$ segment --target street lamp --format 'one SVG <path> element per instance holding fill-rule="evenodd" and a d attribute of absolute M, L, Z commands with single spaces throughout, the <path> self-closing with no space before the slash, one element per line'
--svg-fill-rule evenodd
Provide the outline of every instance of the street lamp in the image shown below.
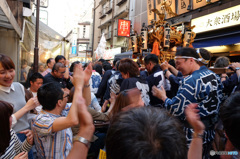
<path fill-rule="evenodd" d="M 40 4 L 40 0 L 37 0 L 36 11 L 36 20 L 35 35 L 35 41 L 34 56 L 34 72 L 38 72 L 38 63 L 39 55 L 38 57 L 39 50 L 38 46 L 39 34 L 39 12 Z"/>

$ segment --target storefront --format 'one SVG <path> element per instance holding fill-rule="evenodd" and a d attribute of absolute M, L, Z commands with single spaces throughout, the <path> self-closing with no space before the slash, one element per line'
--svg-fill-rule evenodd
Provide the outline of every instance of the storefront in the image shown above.
<path fill-rule="evenodd" d="M 240 33 L 239 29 L 240 25 L 240 5 L 236 5 L 212 13 L 192 19 L 191 24 L 196 26 L 193 30 L 196 34 L 197 34 L 195 39 L 193 45 L 196 48 L 204 48 L 210 51 L 214 57 L 213 60 L 218 56 L 229 56 L 231 60 L 232 62 L 235 61 L 239 61 L 240 52 Z"/>
<path fill-rule="evenodd" d="M 62 36 L 58 33 L 43 23 L 41 21 L 39 24 L 39 64 L 45 64 L 47 59 L 50 58 L 54 58 L 58 55 L 64 55 L 64 46 L 63 36 Z M 33 61 L 34 56 L 35 38 L 35 24 L 36 18 L 33 16 L 28 19 L 25 20 L 24 40 L 22 41 L 21 42 L 21 60 L 26 60 L 29 66 Z"/>
<path fill-rule="evenodd" d="M 9 56 L 13 61 L 15 65 L 15 67 L 16 75 L 14 80 L 17 81 L 20 73 L 20 61 L 19 63 L 20 56 L 19 51 L 20 53 L 20 42 L 19 42 L 22 37 L 22 27 L 23 17 L 21 16 L 17 16 L 15 15 L 23 14 L 23 2 L 17 1 L 11 1 L 1 0 L 0 3 L 0 53 Z"/>

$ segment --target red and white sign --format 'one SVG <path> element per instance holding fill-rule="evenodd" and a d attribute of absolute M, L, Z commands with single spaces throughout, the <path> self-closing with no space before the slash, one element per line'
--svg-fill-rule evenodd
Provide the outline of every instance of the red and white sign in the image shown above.
<path fill-rule="evenodd" d="M 130 29 L 131 21 L 129 20 L 118 19 L 118 36 L 129 37 L 130 37 Z"/>

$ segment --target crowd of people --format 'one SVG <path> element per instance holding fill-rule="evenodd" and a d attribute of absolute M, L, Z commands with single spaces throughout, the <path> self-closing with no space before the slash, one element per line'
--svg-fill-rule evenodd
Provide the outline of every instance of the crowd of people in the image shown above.
<path fill-rule="evenodd" d="M 204 49 L 182 48 L 176 51 L 175 59 L 160 64 L 157 56 L 149 53 L 144 59 L 144 66 L 128 58 L 121 59 L 115 58 L 112 64 L 102 59 L 95 62 L 82 65 L 79 61 L 73 62 L 70 66 L 68 61 L 61 54 L 54 58 L 49 58 L 46 63 L 46 70 L 42 64 L 38 72 L 34 73 L 32 67 L 27 71 L 22 71 L 21 83 L 14 82 L 15 74 L 15 66 L 12 60 L 6 55 L 0 53 L 0 118 L 1 122 L 0 141 L 0 158 L 12 158 L 16 159 L 35 158 L 54 158 L 58 159 L 65 158 L 98 158 L 100 149 L 105 152 L 108 159 L 131 159 L 135 158 L 144 159 L 149 158 L 177 159 L 240 158 L 238 154 L 240 147 L 240 139 L 238 135 L 240 131 L 237 126 L 240 122 L 240 92 L 240 63 L 231 63 L 227 57 L 218 57 L 213 67 L 229 68 L 233 70 L 230 75 L 224 72 L 218 75 L 208 68 L 211 57 L 210 53 Z M 219 155 L 218 152 L 230 152 L 236 152 L 231 155 Z"/>

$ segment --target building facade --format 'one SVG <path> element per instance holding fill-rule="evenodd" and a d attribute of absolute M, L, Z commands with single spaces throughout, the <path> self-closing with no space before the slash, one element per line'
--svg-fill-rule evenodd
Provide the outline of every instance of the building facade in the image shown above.
<path fill-rule="evenodd" d="M 79 61 L 83 63 L 84 63 L 88 62 L 92 60 L 92 38 L 92 26 L 90 22 L 80 22 L 82 23 L 78 23 L 78 26 L 72 30 L 66 38 L 68 39 L 70 47 L 69 58 L 70 62 Z"/>
<path fill-rule="evenodd" d="M 13 61 L 16 66 L 16 75 L 14 80 L 17 81 L 20 75 L 21 68 L 20 57 L 21 59 L 20 52 L 20 40 L 23 36 L 23 7 L 26 6 L 31 7 L 29 6 L 30 2 L 17 1 L 5 0 L 1 0 L 0 3 L 0 53 L 8 55 Z"/>
<path fill-rule="evenodd" d="M 103 33 L 105 35 L 106 43 L 106 50 L 117 49 L 115 48 L 120 48 L 118 52 L 114 52 L 116 53 L 120 53 L 126 51 L 127 51 L 128 45 L 128 39 L 130 38 L 126 37 L 118 36 L 117 30 L 118 26 L 118 19 L 130 20 L 129 14 L 130 6 L 130 0 L 95 0 L 94 7 L 94 35 L 93 46 L 93 50 L 97 50 L 98 44 Z"/>
<path fill-rule="evenodd" d="M 183 33 L 195 25 L 194 31 L 196 35 L 193 45 L 196 48 L 205 48 L 212 52 L 214 57 L 222 55 L 229 56 L 238 55 L 240 47 L 239 23 L 240 19 L 239 16 L 240 12 L 238 8 L 240 8 L 240 0 L 95 0 L 94 7 L 94 35 L 93 50 L 96 50 L 102 34 L 103 32 L 107 41 L 106 46 L 107 50 L 112 48 L 121 47 L 121 52 L 128 51 L 128 42 L 129 38 L 123 37 L 118 37 L 116 33 L 118 19 L 125 19 L 131 21 L 132 29 L 139 34 L 141 33 L 142 26 L 147 26 L 151 25 L 153 21 L 159 20 L 158 15 L 151 10 L 156 9 L 160 10 L 163 5 L 173 12 L 177 14 L 175 17 L 165 13 L 165 19 L 170 26 L 174 26 Z"/>

